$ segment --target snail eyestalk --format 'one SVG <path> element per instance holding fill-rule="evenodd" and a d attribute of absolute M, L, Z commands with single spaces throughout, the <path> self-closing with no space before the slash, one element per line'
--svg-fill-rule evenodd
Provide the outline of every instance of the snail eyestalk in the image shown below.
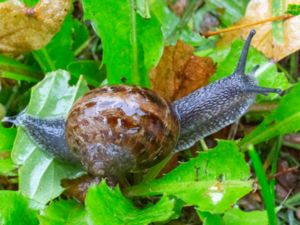
<path fill-rule="evenodd" d="M 245 89 L 246 92 L 259 94 L 266 95 L 270 94 L 271 93 L 281 94 L 281 89 L 274 88 L 270 88 L 258 86 L 247 86 Z"/>
<path fill-rule="evenodd" d="M 234 72 L 234 74 L 244 75 L 245 73 L 245 69 L 247 58 L 247 57 L 249 50 L 251 42 L 252 39 L 256 32 L 255 30 L 251 30 L 246 40 L 242 51 L 240 57 L 238 64 Z"/>

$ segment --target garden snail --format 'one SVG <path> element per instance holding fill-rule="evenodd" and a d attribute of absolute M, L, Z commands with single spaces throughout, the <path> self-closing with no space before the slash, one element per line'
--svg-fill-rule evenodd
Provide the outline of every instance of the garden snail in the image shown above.
<path fill-rule="evenodd" d="M 128 172 L 153 166 L 172 152 L 181 151 L 195 144 L 198 140 L 215 132 L 235 121 L 244 114 L 255 100 L 257 94 L 280 93 L 279 89 L 266 88 L 257 86 L 254 74 L 258 67 L 254 68 L 249 76 L 245 75 L 245 65 L 250 43 L 256 31 L 252 30 L 247 38 L 236 69 L 232 75 L 195 91 L 188 95 L 170 104 L 153 91 L 135 86 L 119 85 L 101 87 L 90 91 L 77 101 L 70 111 L 67 120 L 61 119 L 43 119 L 34 117 L 24 113 L 19 115 L 14 122 L 24 127 L 30 137 L 41 147 L 59 158 L 71 161 L 80 161 L 90 174 L 101 176 L 119 176 Z"/>

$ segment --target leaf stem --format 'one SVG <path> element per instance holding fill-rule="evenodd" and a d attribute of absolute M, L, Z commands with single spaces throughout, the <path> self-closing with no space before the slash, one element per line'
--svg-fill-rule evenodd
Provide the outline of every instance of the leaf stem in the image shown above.
<path fill-rule="evenodd" d="M 133 74 L 131 75 L 132 77 L 132 83 L 138 85 L 140 82 L 139 70 L 138 63 L 138 45 L 137 41 L 136 16 L 136 7 L 135 0 L 129 0 L 130 8 L 130 16 L 131 20 L 130 24 L 132 33 L 131 39 L 132 49 L 133 47 L 132 56 L 132 60 Z"/>
<path fill-rule="evenodd" d="M 250 23 L 233 26 L 228 28 L 222 29 L 215 31 L 209 31 L 203 34 L 202 35 L 206 37 L 206 38 L 212 36 L 218 35 L 222 33 L 225 33 L 234 31 L 245 28 L 250 27 L 261 24 L 269 22 L 273 22 L 283 20 L 285 20 L 293 17 L 293 15 L 280 15 L 282 16 L 277 16 L 268 18 L 263 20 L 257 21 Z"/>

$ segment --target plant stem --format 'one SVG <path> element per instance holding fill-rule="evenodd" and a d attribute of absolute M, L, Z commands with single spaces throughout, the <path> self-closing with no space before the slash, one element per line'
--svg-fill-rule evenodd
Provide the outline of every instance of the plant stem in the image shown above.
<path fill-rule="evenodd" d="M 246 27 L 250 27 L 261 24 L 269 22 L 279 21 L 281 20 L 285 20 L 293 17 L 293 15 L 283 15 L 279 16 L 271 17 L 270 18 L 258 21 L 257 21 L 250 23 L 233 26 L 228 28 L 222 29 L 215 31 L 209 31 L 201 35 L 208 37 L 218 35 L 222 33 L 225 33 L 235 31 L 239 29 L 246 28 Z"/>
<path fill-rule="evenodd" d="M 130 8 L 130 16 L 131 20 L 130 23 L 132 34 L 131 38 L 132 50 L 132 65 L 133 69 L 132 80 L 133 83 L 138 85 L 140 81 L 139 71 L 138 64 L 138 48 L 137 39 L 136 20 L 136 9 L 135 0 L 129 0 Z"/>

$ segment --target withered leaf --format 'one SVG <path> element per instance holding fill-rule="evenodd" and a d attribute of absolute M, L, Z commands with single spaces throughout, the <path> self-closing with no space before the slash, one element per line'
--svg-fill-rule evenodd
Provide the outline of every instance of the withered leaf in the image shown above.
<path fill-rule="evenodd" d="M 0 4 L 0 53 L 14 55 L 29 51 L 40 49 L 47 44 L 59 29 L 71 6 L 72 0 L 42 0 L 34 8 L 27 8 L 21 1 L 15 0 L 9 0 Z"/>
<path fill-rule="evenodd" d="M 163 55 L 157 67 L 152 70 L 150 74 L 150 77 L 152 88 L 162 96 L 168 100 L 171 101 L 178 99 L 186 95 L 200 87 L 205 86 L 208 82 L 210 77 L 215 71 L 215 66 L 211 58 L 205 57 L 200 57 L 193 55 L 194 48 L 179 40 L 175 46 L 169 46 L 165 47 Z"/>
<path fill-rule="evenodd" d="M 244 28 L 225 34 L 222 38 L 218 44 L 222 45 L 232 41 L 236 38 L 243 36 L 244 40 L 248 35 L 251 29 L 256 29 L 256 34 L 253 39 L 252 44 L 254 47 L 264 53 L 268 58 L 272 58 L 273 60 L 278 61 L 300 49 L 300 16 L 296 16 L 283 21 L 283 43 L 278 43 L 274 40 L 272 30 L 272 23 L 270 22 L 264 23 L 254 26 Z M 273 17 L 272 12 L 272 0 L 253 0 L 249 2 L 245 15 L 236 25 L 244 25 L 249 24 L 267 19 Z M 300 4 L 300 0 L 285 0 L 284 5 L 285 11 L 289 4 Z"/>

